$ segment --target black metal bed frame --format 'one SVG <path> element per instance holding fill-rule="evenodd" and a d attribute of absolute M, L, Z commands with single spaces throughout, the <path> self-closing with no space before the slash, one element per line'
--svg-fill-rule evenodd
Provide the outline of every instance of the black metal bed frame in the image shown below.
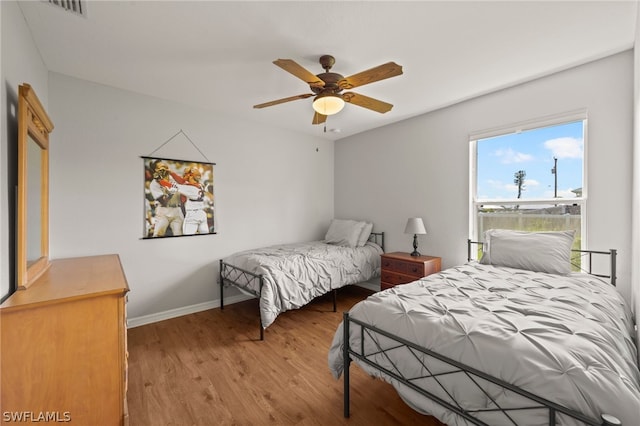
<path fill-rule="evenodd" d="M 474 425 L 490 426 L 475 416 L 484 413 L 502 413 L 507 423 L 518 426 L 512 414 L 525 410 L 548 410 L 548 426 L 555 426 L 559 414 L 581 421 L 590 426 L 618 426 L 622 423 L 611 414 L 602 414 L 601 419 L 597 420 L 548 400 L 452 359 L 425 348 L 379 328 L 350 317 L 347 311 L 343 315 L 343 364 L 344 386 L 344 417 L 350 417 L 349 367 L 352 359 L 356 359 L 407 386 L 413 390 L 457 414 Z M 491 401 L 496 408 L 481 410 L 467 410 L 455 401 L 451 390 L 439 379 L 452 374 L 461 374 L 467 377 L 471 383 Z M 410 352 L 421 364 L 427 374 L 416 377 L 406 377 L 393 359 L 388 353 L 402 348 Z M 497 386 L 504 392 L 510 392 L 526 399 L 530 405 L 510 407 L 501 406 L 487 389 L 482 386 L 487 383 L 491 386 Z M 433 379 L 439 388 L 447 394 L 453 403 L 447 401 L 426 389 L 419 386 L 417 380 Z M 593 275 L 611 279 L 611 284 L 615 285 L 615 265 L 616 251 L 603 252 L 599 251 L 577 250 L 582 255 L 602 254 L 611 256 L 611 275 Z M 360 348 L 351 348 L 349 341 L 351 323 L 360 326 Z M 452 369 L 443 373 L 433 373 L 428 365 L 430 360 L 447 364 Z M 381 348 L 375 336 L 383 336 L 393 342 L 388 348 Z M 390 366 L 390 370 L 375 362 L 375 358 L 381 356 Z M 365 352 L 365 337 L 375 344 L 369 353 Z M 471 258 L 471 244 L 482 244 L 468 240 L 468 257 Z M 591 269 L 591 262 L 589 261 L 589 274 Z"/>
<path fill-rule="evenodd" d="M 606 251 L 572 249 L 571 252 L 577 254 L 578 258 L 587 257 L 588 261 L 588 265 L 586 269 L 583 267 L 582 263 L 579 264 L 575 262 L 575 255 L 571 260 L 571 265 L 580 269 L 580 271 L 596 277 L 604 278 L 608 278 L 612 286 L 616 286 L 617 276 L 617 271 L 616 267 L 617 263 L 617 249 L 610 249 Z M 593 255 L 609 255 L 609 274 L 599 274 L 592 271 L 592 265 Z M 473 259 L 471 245 L 482 246 L 484 242 L 478 241 L 473 241 L 470 239 L 467 240 L 467 261 L 475 260 Z"/>
<path fill-rule="evenodd" d="M 244 293 L 259 299 L 264 285 L 264 275 L 257 274 L 225 262 L 220 258 L 219 272 L 220 298 L 220 309 L 224 310 L 224 287 L 225 283 L 234 286 Z M 384 232 L 371 232 L 369 240 L 379 245 L 384 253 Z M 260 333 L 260 341 L 264 340 L 264 328 L 261 321 L 260 311 L 258 309 L 258 318 Z M 337 289 L 332 289 L 333 308 L 333 312 L 337 312 Z M 258 290 L 253 290 L 256 286 Z"/>

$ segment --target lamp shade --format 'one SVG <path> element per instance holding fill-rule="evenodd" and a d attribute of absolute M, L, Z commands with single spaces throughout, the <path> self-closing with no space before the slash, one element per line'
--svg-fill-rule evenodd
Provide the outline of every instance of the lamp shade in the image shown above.
<path fill-rule="evenodd" d="M 340 97 L 332 94 L 326 95 L 318 95 L 313 102 L 313 109 L 318 113 L 326 116 L 335 114 L 341 111 L 345 104 L 344 100 Z"/>
<path fill-rule="evenodd" d="M 427 234 L 422 218 L 409 218 L 407 222 L 406 227 L 404 232 L 407 234 Z"/>

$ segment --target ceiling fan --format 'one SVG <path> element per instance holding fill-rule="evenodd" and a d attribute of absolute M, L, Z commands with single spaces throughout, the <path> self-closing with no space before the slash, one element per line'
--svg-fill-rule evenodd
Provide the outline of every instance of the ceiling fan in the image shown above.
<path fill-rule="evenodd" d="M 389 62 L 362 72 L 346 77 L 330 71 L 335 63 L 335 58 L 330 55 L 320 56 L 319 63 L 326 72 L 315 75 L 291 59 L 276 59 L 273 63 L 307 83 L 313 93 L 302 94 L 255 105 L 254 108 L 262 108 L 296 100 L 315 97 L 313 103 L 314 113 L 312 124 L 320 124 L 325 122 L 328 115 L 332 115 L 342 110 L 346 102 L 381 113 L 385 113 L 391 110 L 393 105 L 373 98 L 351 92 L 342 92 L 349 89 L 403 74 L 401 66 L 393 62 Z"/>

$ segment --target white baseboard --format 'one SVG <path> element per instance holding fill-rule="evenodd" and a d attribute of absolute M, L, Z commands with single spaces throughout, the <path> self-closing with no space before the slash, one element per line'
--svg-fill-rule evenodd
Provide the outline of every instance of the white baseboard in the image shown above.
<path fill-rule="evenodd" d="M 203 311 L 220 307 L 220 299 L 216 299 L 211 301 L 205 302 L 183 307 L 172 309 L 156 313 L 127 319 L 127 328 L 132 328 L 165 320 Z M 249 299 L 252 297 L 242 294 L 224 298 L 225 305 L 228 305 L 244 301 Z"/>
<path fill-rule="evenodd" d="M 220 307 L 220 300 L 216 299 L 211 301 L 196 304 L 142 316 L 129 318 L 127 320 L 127 328 L 134 328 L 140 326 L 199 312 Z M 225 305 L 228 305 L 244 301 L 253 297 L 245 294 L 240 294 L 232 297 L 225 297 Z M 372 280 L 365 282 L 359 283 L 355 285 L 374 291 L 380 291 L 380 284 L 378 280 Z"/>

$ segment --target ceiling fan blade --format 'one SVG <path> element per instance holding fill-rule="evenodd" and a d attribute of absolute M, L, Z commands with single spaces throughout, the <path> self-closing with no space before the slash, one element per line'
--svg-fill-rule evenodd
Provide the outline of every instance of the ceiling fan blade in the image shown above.
<path fill-rule="evenodd" d="M 314 125 L 321 124 L 325 122 L 326 122 L 327 116 L 319 113 L 318 112 L 314 112 L 314 115 L 312 123 Z"/>
<path fill-rule="evenodd" d="M 389 111 L 393 108 L 393 105 L 373 98 L 351 92 L 345 92 L 342 96 L 345 102 L 348 102 L 364 108 L 365 108 L 381 113 L 385 113 Z"/>
<path fill-rule="evenodd" d="M 278 66 L 302 80 L 304 81 L 312 87 L 324 87 L 325 83 L 321 79 L 294 61 L 290 59 L 278 59 L 272 62 Z"/>
<path fill-rule="evenodd" d="M 262 108 L 271 106 L 279 104 L 296 100 L 301 99 L 305 99 L 316 95 L 312 94 L 300 94 L 302 95 L 298 95 L 268 102 L 252 106 L 254 107 L 252 108 Z"/>
<path fill-rule="evenodd" d="M 381 65 L 359 73 L 349 76 L 338 82 L 339 87 L 343 89 L 349 89 L 393 77 L 403 74 L 402 67 L 394 62 L 388 62 L 388 63 Z"/>

